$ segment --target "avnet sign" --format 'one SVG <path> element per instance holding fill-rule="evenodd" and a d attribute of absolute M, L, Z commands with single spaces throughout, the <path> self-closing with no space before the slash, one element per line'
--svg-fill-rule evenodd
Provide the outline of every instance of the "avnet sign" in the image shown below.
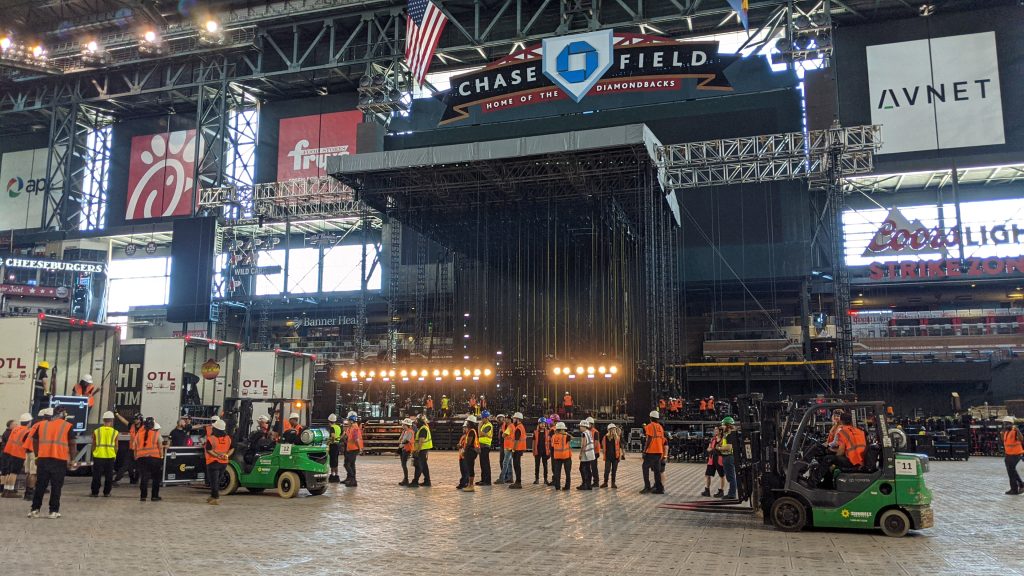
<path fill-rule="evenodd" d="M 995 32 L 987 32 L 871 46 L 866 48 L 873 123 L 882 125 L 882 154 L 1001 144 L 1005 143 Z"/>

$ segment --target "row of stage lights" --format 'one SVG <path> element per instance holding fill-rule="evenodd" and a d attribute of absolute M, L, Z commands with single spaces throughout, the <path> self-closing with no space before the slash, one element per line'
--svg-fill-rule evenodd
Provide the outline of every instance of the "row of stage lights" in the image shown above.
<path fill-rule="evenodd" d="M 0 59 L 37 67 L 46 67 L 48 59 L 48 50 L 41 44 L 31 45 L 18 41 L 10 36 L 2 36 L 0 40 Z M 140 56 L 163 56 L 167 50 L 167 43 L 156 29 L 147 29 L 140 32 L 138 39 L 138 48 Z M 224 44 L 225 34 L 218 20 L 210 19 L 198 25 L 198 45 L 212 47 Z M 80 56 L 83 65 L 92 66 L 107 64 L 110 60 L 108 51 L 95 39 L 90 39 L 81 45 Z"/>
<path fill-rule="evenodd" d="M 383 368 L 379 370 L 342 370 L 337 373 L 339 380 L 349 380 L 354 382 L 363 381 L 370 382 L 378 379 L 385 382 L 398 381 L 425 381 L 429 380 L 438 381 L 453 379 L 457 381 L 468 380 L 478 381 L 493 378 L 494 370 L 489 367 L 461 367 L 452 369 L 444 368 L 397 369 L 389 368 Z"/>
<path fill-rule="evenodd" d="M 619 367 L 616 365 L 597 365 L 599 366 L 590 365 L 586 366 L 578 365 L 574 368 L 568 365 L 556 366 L 549 369 L 550 373 L 555 377 L 571 379 L 584 378 L 594 379 L 600 377 L 607 378 L 611 378 L 619 372 Z"/>

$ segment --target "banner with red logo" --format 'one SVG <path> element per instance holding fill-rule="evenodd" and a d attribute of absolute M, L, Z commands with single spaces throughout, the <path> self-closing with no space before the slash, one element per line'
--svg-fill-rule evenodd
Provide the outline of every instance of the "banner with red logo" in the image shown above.
<path fill-rule="evenodd" d="M 0 294 L 47 298 L 55 298 L 66 299 L 71 291 L 66 287 L 45 287 L 11 284 L 0 284 Z"/>
<path fill-rule="evenodd" d="M 134 220 L 178 216 L 188 216 L 193 213 L 194 201 L 193 179 L 197 146 L 201 149 L 201 142 L 194 129 L 149 135 L 137 136 L 132 139 L 129 168 L 126 220 Z"/>
<path fill-rule="evenodd" d="M 279 128 L 277 180 L 281 181 L 301 178 L 326 176 L 326 157 L 355 154 L 357 126 L 363 119 L 360 111 L 349 111 L 282 119 Z"/>

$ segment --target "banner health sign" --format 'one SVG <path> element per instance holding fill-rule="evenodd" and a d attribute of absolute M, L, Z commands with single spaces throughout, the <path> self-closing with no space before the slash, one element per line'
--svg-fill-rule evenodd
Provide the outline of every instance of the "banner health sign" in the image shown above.
<path fill-rule="evenodd" d="M 451 78 L 451 88 L 442 94 L 444 108 L 438 124 L 444 126 L 476 124 L 669 102 L 740 92 L 751 92 L 795 86 L 795 77 L 790 73 L 773 74 L 765 58 L 742 58 L 738 55 L 718 54 L 718 42 L 682 42 L 660 37 L 602 31 L 543 39 L 543 43 L 514 53 L 479 70 Z"/>
<path fill-rule="evenodd" d="M 887 209 L 849 210 L 843 214 L 847 264 L 852 267 L 864 266 L 860 281 L 873 282 L 900 282 L 956 278 L 963 279 L 1021 277 L 1024 273 L 1024 198 L 961 203 L 962 226 L 956 225 L 954 204 L 912 206 Z M 964 258 L 962 266 L 959 259 L 962 249 Z"/>

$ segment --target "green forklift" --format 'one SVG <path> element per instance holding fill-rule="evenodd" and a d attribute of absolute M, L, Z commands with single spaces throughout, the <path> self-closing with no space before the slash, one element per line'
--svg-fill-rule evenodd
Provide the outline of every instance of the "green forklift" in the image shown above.
<path fill-rule="evenodd" d="M 281 498 L 294 498 L 303 487 L 313 496 L 321 495 L 327 490 L 329 472 L 328 465 L 327 434 L 323 429 L 308 428 L 296 437 L 284 437 L 282 442 L 269 442 L 254 446 L 249 446 L 249 436 L 253 421 L 254 404 L 268 406 L 272 429 L 278 416 L 309 408 L 303 400 L 276 399 L 226 398 L 225 403 L 225 419 L 228 431 L 233 437 L 234 452 L 221 482 L 221 492 L 228 495 L 235 494 L 240 486 L 252 493 L 261 493 L 268 489 L 276 489 Z"/>
<path fill-rule="evenodd" d="M 763 402 L 758 394 L 739 398 L 739 436 L 741 447 L 735 456 L 737 466 L 738 500 L 697 501 L 663 505 L 667 508 L 707 512 L 753 513 L 762 515 L 764 522 L 784 531 L 799 531 L 806 527 L 881 530 L 886 536 L 901 537 L 910 531 L 933 527 L 932 495 L 924 483 L 924 475 L 928 470 L 927 456 L 900 452 L 907 442 L 902 430 L 889 429 L 883 402 L 861 402 L 837 398 L 807 397 L 779 402 Z M 855 424 L 865 430 L 867 443 L 863 466 L 844 471 L 833 466 L 825 443 L 834 409 L 842 409 L 854 415 Z"/>

